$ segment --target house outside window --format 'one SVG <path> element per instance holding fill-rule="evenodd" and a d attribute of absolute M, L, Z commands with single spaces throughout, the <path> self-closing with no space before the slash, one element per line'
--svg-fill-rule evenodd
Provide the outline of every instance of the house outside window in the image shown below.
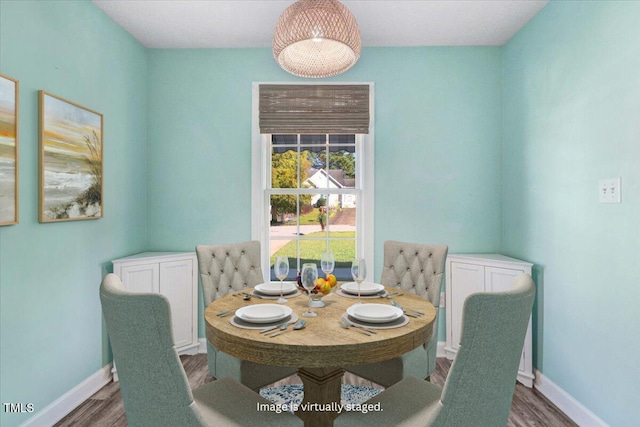
<path fill-rule="evenodd" d="M 262 268 L 267 280 L 276 280 L 272 269 L 276 256 L 289 257 L 290 270 L 287 280 L 294 280 L 303 263 L 310 262 L 317 263 L 321 278 L 320 261 L 321 253 L 327 251 L 334 253 L 336 264 L 334 273 L 340 281 L 351 281 L 350 266 L 353 258 L 366 258 L 370 272 L 368 278 L 373 281 L 373 135 L 349 133 L 261 133 L 257 125 L 256 84 L 254 84 L 254 112 L 252 170 L 252 239 L 261 241 L 262 251 Z"/>

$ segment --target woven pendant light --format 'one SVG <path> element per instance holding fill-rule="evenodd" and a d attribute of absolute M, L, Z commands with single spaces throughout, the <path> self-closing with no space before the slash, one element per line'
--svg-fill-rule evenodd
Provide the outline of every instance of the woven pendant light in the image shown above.
<path fill-rule="evenodd" d="M 337 0 L 300 0 L 287 8 L 279 18 L 273 38 L 273 51 L 276 62 L 286 71 L 297 76 L 315 78 L 327 77 L 339 74 L 347 70 L 355 64 L 360 57 L 361 47 L 360 33 L 356 20 L 348 9 Z"/>

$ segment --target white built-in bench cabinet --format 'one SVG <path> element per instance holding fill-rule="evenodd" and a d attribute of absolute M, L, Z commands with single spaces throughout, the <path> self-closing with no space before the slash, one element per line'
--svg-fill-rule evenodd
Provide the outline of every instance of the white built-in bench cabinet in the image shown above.
<path fill-rule="evenodd" d="M 531 275 L 532 264 L 527 262 L 497 254 L 452 254 L 447 257 L 446 266 L 446 339 L 445 353 L 447 358 L 453 360 L 457 351 L 461 336 L 462 316 L 464 300 L 471 294 L 479 292 L 499 292 L 512 289 L 516 277 L 523 272 Z M 525 338 L 523 350 L 518 372 L 518 381 L 528 387 L 532 387 L 534 377 L 532 369 L 532 343 L 531 322 L 530 318 Z M 497 353 L 501 349 L 496 349 Z"/>

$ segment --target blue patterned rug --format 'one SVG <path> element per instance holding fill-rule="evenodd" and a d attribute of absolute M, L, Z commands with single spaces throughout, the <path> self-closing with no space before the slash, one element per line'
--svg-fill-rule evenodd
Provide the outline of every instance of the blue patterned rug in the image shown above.
<path fill-rule="evenodd" d="M 297 384 L 292 385 L 287 385 L 276 387 L 265 388 L 260 390 L 260 395 L 275 404 L 291 406 L 296 406 L 301 403 L 303 396 L 303 385 Z M 358 405 L 379 394 L 382 390 L 370 387 L 342 384 L 341 397 L 341 404 L 346 405 Z"/>

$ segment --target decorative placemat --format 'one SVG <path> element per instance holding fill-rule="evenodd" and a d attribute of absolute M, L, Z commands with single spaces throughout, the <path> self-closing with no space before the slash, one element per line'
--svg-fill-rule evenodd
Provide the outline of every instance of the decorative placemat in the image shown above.
<path fill-rule="evenodd" d="M 378 299 L 376 298 L 384 297 L 388 294 L 386 290 L 384 290 L 380 292 L 375 294 L 369 295 L 361 295 L 360 299 Z M 346 292 L 339 288 L 336 290 L 336 294 L 343 297 L 348 298 L 353 298 L 357 299 L 359 295 Z"/>
<path fill-rule="evenodd" d="M 249 329 L 258 330 L 282 324 L 288 322 L 296 322 L 299 317 L 294 311 L 291 315 L 279 320 L 274 322 L 264 323 L 255 323 L 247 322 L 239 318 L 235 315 L 229 320 L 232 325 L 244 329 Z"/>
<path fill-rule="evenodd" d="M 255 289 L 248 293 L 257 298 L 268 300 L 276 300 L 280 298 L 280 295 L 269 295 L 258 292 Z M 302 293 L 298 290 L 288 294 L 283 294 L 283 297 L 288 299 L 289 298 L 293 298 L 298 296 Z"/>
<path fill-rule="evenodd" d="M 362 321 L 355 318 L 349 315 L 345 312 L 342 317 L 342 318 L 346 323 L 351 324 L 359 325 L 365 327 L 369 329 L 389 329 L 398 328 L 403 326 L 409 323 L 409 318 L 405 315 L 403 315 L 397 319 L 387 323 L 371 323 Z"/>
<path fill-rule="evenodd" d="M 289 408 L 296 408 L 301 404 L 304 392 L 302 384 L 292 384 L 275 387 L 268 387 L 260 390 L 260 395 L 275 404 L 281 405 L 285 405 Z M 353 406 L 361 404 L 379 394 L 384 389 L 363 386 L 359 386 L 347 384 L 341 384 L 341 404 L 346 405 L 348 404 Z"/>

